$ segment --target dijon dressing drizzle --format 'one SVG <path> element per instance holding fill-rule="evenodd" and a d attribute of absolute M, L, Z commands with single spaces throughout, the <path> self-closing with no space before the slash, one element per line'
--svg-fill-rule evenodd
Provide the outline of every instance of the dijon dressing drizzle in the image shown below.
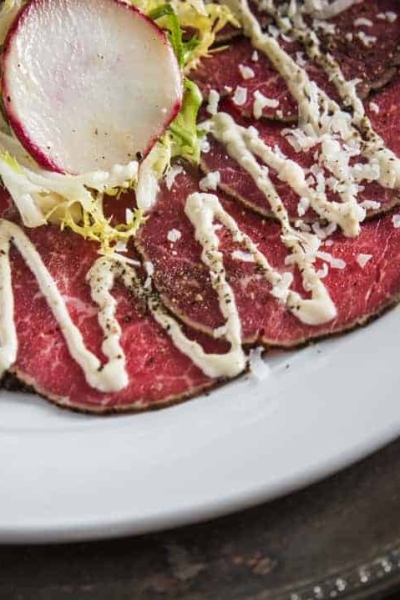
<path fill-rule="evenodd" d="M 221 289 L 221 301 L 227 321 L 225 337 L 231 344 L 230 350 L 224 354 L 207 354 L 198 343 L 187 338 L 177 321 L 167 313 L 153 293 L 149 294 L 141 284 L 134 269 L 125 262 L 105 257 L 99 257 L 88 271 L 86 279 L 90 286 L 92 299 L 99 306 L 98 321 L 104 335 L 102 351 L 109 361 L 104 364 L 90 351 L 86 347 L 81 333 L 70 317 L 65 301 L 56 284 L 35 247 L 19 226 L 2 218 L 0 222 L 0 304 L 2 308 L 0 318 L 0 376 L 9 368 L 17 359 L 18 343 L 14 317 L 14 303 L 10 259 L 9 255 L 11 244 L 15 245 L 34 276 L 42 293 L 59 325 L 71 355 L 83 370 L 87 383 L 92 387 L 102 392 L 117 392 L 128 385 L 125 356 L 120 343 L 121 329 L 115 315 L 117 303 L 111 292 L 116 278 L 120 278 L 126 286 L 147 302 L 149 308 L 155 319 L 169 334 L 175 346 L 191 359 L 205 374 L 211 377 L 235 376 L 244 369 L 246 362 L 241 346 L 240 321 L 238 317 L 231 289 L 227 281 Z M 233 300 L 232 307 L 228 307 L 227 296 Z M 189 212 L 191 204 L 188 200 Z"/>

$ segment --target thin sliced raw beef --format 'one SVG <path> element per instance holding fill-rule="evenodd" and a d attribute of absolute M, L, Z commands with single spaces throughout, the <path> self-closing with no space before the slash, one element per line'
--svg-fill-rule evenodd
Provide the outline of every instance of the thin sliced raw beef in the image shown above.
<path fill-rule="evenodd" d="M 359 78 L 363 80 L 370 89 L 378 89 L 387 83 L 396 72 L 395 67 L 400 64 L 400 5 L 398 0 L 363 0 L 329 21 L 335 25 L 335 31 L 332 35 L 324 30 L 318 31 L 324 52 L 330 52 L 343 67 L 345 75 L 348 79 Z"/>
<path fill-rule="evenodd" d="M 277 107 L 263 107 L 262 116 L 269 119 L 277 120 L 292 121 L 297 118 L 297 105 L 287 88 L 286 83 L 276 71 L 266 56 L 259 52 L 254 55 L 254 49 L 249 39 L 243 38 L 233 40 L 230 46 L 221 50 L 217 49 L 210 57 L 203 59 L 197 68 L 190 76 L 198 85 L 206 100 L 211 90 L 215 90 L 244 116 L 249 117 L 253 116 L 254 93 L 259 92 L 268 98 L 279 102 Z M 337 95 L 334 86 L 330 84 L 324 72 L 308 61 L 308 69 L 310 76 L 332 96 Z M 237 87 L 246 89 L 246 99 L 243 104 L 237 105 L 234 98 Z M 294 54 L 302 50 L 298 44 L 282 42 L 286 49 L 290 46 Z M 254 75 L 247 79 L 242 76 L 243 68 L 252 71 Z"/>
<path fill-rule="evenodd" d="M 324 52 L 329 52 L 337 59 L 347 79 L 359 78 L 358 92 L 361 97 L 366 97 L 371 89 L 378 89 L 387 83 L 394 75 L 400 60 L 400 5 L 394 0 L 367 0 L 361 4 L 357 4 L 330 21 L 335 27 L 335 34 L 328 34 L 323 30 L 317 30 Z M 206 99 L 211 89 L 216 90 L 222 97 L 226 96 L 234 104 L 233 93 L 238 86 L 248 91 L 246 101 L 237 108 L 246 117 L 253 116 L 254 93 L 258 91 L 268 98 L 279 101 L 278 107 L 263 107 L 262 114 L 265 118 L 281 120 L 294 120 L 297 114 L 297 104 L 290 94 L 284 81 L 278 74 L 266 56 L 258 51 L 258 60 L 254 61 L 254 49 L 248 39 L 243 38 L 234 40 L 228 48 L 216 52 L 209 58 L 204 59 L 195 72 L 191 75 L 200 87 Z M 279 42 L 291 56 L 305 67 L 310 77 L 314 81 L 332 97 L 338 99 L 337 91 L 322 69 L 306 58 L 303 47 L 299 44 L 285 40 L 280 37 Z M 359 36 L 360 31 L 377 40 L 369 48 Z M 399 16 L 393 21 L 378 19 L 376 15 L 388 12 Z M 242 76 L 239 65 L 250 68 L 255 75 L 247 79 Z M 358 26 L 354 25 L 360 17 L 372 22 L 372 27 Z"/>
<path fill-rule="evenodd" d="M 13 287 L 15 298 L 15 318 L 19 344 L 17 360 L 10 371 L 18 376 L 20 381 L 33 387 L 35 391 L 61 406 L 83 411 L 99 413 L 148 409 L 180 401 L 214 385 L 218 382 L 206 377 L 190 360 L 175 348 L 168 335 L 154 320 L 139 300 L 117 281 L 112 294 L 118 301 L 117 317 L 122 329 L 122 346 L 126 354 L 129 383 L 122 391 L 113 393 L 101 393 L 89 386 L 80 367 L 71 356 L 57 322 L 40 292 L 35 279 L 16 249 L 11 250 Z M 25 231 L 34 243 L 66 301 L 72 319 L 79 328 L 89 350 L 104 359 L 101 349 L 103 335 L 97 320 L 98 311 L 90 296 L 90 287 L 85 281 L 86 273 L 98 256 L 96 245 L 66 231 L 61 232 L 57 226 L 47 226 Z M 197 333 L 188 334 L 196 338 L 208 351 L 219 352 L 226 350 L 225 346 Z"/>
<path fill-rule="evenodd" d="M 240 200 L 247 206 L 266 216 L 271 216 L 269 205 L 249 174 L 233 159 L 228 156 L 223 146 L 209 136 L 210 146 L 210 151 L 201 155 L 201 168 L 205 173 L 219 171 L 220 175 L 220 188 L 230 195 Z M 396 155 L 400 157 L 400 118 L 398 114 L 398 99 L 400 95 L 400 76 L 396 76 L 394 80 L 382 90 L 374 94 L 371 101 L 366 101 L 367 112 L 376 131 L 384 140 L 387 145 Z M 313 157 L 314 151 L 297 153 L 282 134 L 288 127 L 281 124 L 265 120 L 245 120 L 224 101 L 221 105 L 220 109 L 230 113 L 236 121 L 245 126 L 253 125 L 258 131 L 261 138 L 265 143 L 273 148 L 277 145 L 287 157 L 292 159 L 305 168 L 310 168 L 315 162 Z M 399 190 L 384 189 L 379 183 L 364 183 L 364 189 L 359 195 L 359 202 L 367 201 L 380 202 L 381 208 L 368 211 L 370 215 L 386 212 L 400 202 Z M 270 169 L 270 177 L 282 199 L 291 219 L 295 220 L 299 218 L 298 209 L 299 197 L 288 185 L 280 181 L 274 171 Z M 317 217 L 314 211 L 309 210 L 302 218 L 305 221 L 315 221 Z"/>
<path fill-rule="evenodd" d="M 322 245 L 321 250 L 345 262 L 345 268 L 330 268 L 324 281 L 337 308 L 338 316 L 330 322 L 319 326 L 307 326 L 297 319 L 278 301 L 271 296 L 269 285 L 255 265 L 232 257 L 232 252 L 240 248 L 224 228 L 217 229 L 228 279 L 234 291 L 242 326 L 243 342 L 250 344 L 258 343 L 285 347 L 294 346 L 315 338 L 344 331 L 362 324 L 398 300 L 400 293 L 400 228 L 394 228 L 391 214 L 364 224 L 359 238 L 346 238 L 339 234 L 332 236 L 332 246 Z M 207 270 L 201 261 L 201 247 L 194 237 L 192 225 L 183 212 L 187 196 L 198 189 L 198 176 L 185 173 L 178 176 L 171 192 L 163 188 L 157 205 L 140 231 L 137 248 L 155 266 L 154 281 L 165 303 L 186 322 L 208 332 L 224 323 Z M 235 219 L 242 231 L 249 235 L 273 266 L 283 272 L 290 268 L 284 264 L 287 251 L 280 240 L 280 228 L 278 224 L 261 218 L 220 193 L 220 201 L 227 212 Z M 166 237 L 172 228 L 181 231 L 181 238 L 172 245 Z M 295 290 L 301 291 L 300 276 L 295 272 Z M 322 268 L 322 262 L 318 259 L 315 267 Z M 358 262 L 367 261 L 363 268 Z"/>

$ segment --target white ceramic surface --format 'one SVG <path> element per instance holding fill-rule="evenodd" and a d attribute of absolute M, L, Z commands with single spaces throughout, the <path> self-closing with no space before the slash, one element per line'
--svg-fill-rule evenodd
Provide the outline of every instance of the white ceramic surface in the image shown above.
<path fill-rule="evenodd" d="M 353 462 L 400 434 L 400 376 L 399 359 L 400 309 L 396 309 L 370 325 L 347 336 L 271 358 L 272 371 L 270 377 L 261 383 L 249 378 L 237 381 L 211 394 L 165 410 L 130 416 L 104 418 L 83 416 L 59 410 L 37 397 L 0 392 L 0 542 L 39 542 L 77 540 L 146 532 L 212 517 L 263 501 L 305 485 Z"/>

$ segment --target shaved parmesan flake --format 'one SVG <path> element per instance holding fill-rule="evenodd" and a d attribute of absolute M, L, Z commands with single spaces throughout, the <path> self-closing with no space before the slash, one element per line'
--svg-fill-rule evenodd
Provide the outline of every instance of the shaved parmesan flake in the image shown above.
<path fill-rule="evenodd" d="M 400 228 L 400 214 L 395 214 L 397 215 L 393 215 L 392 220 L 392 222 L 395 229 Z"/>
<path fill-rule="evenodd" d="M 259 58 L 259 56 L 257 50 L 254 50 L 252 54 L 251 59 L 254 62 L 258 62 Z"/>
<path fill-rule="evenodd" d="M 119 241 L 115 244 L 114 248 L 115 252 L 127 252 L 127 243 L 123 241 Z"/>
<path fill-rule="evenodd" d="M 380 109 L 379 105 L 372 101 L 371 102 L 370 100 L 369 105 L 370 110 L 376 114 L 379 114 L 380 110 Z"/>
<path fill-rule="evenodd" d="M 125 220 L 128 225 L 133 219 L 134 217 L 134 214 L 132 210 L 128 208 L 127 208 L 125 212 Z"/>
<path fill-rule="evenodd" d="M 304 52 L 301 51 L 297 51 L 296 54 L 296 63 L 300 66 L 302 67 L 306 65 L 307 63 L 307 62 L 305 58 Z"/>
<path fill-rule="evenodd" d="M 220 94 L 215 90 L 213 89 L 209 91 L 208 102 L 206 109 L 209 114 L 213 115 L 217 114 L 218 110 L 218 106 L 220 98 Z"/>
<path fill-rule="evenodd" d="M 366 200 L 362 202 L 361 201 L 360 206 L 366 210 L 376 210 L 380 209 L 381 205 L 380 203 L 372 200 Z"/>
<path fill-rule="evenodd" d="M 333 223 L 329 223 L 326 227 L 322 227 L 318 222 L 312 224 L 312 229 L 316 236 L 321 240 L 323 240 L 331 235 L 337 228 L 337 224 L 332 222 Z"/>
<path fill-rule="evenodd" d="M 316 251 L 316 256 L 322 260 L 326 261 L 331 267 L 331 268 L 343 270 L 346 266 L 346 262 L 342 259 L 333 257 L 332 255 L 326 252 L 322 251 Z"/>
<path fill-rule="evenodd" d="M 320 269 L 316 271 L 316 275 L 321 279 L 325 278 L 329 273 L 329 268 L 327 264 L 327 263 L 324 262 L 321 269 Z"/>
<path fill-rule="evenodd" d="M 360 17 L 354 20 L 354 26 L 357 27 L 364 26 L 368 27 L 372 27 L 373 26 L 373 22 L 369 19 L 362 17 Z"/>
<path fill-rule="evenodd" d="M 245 104 L 247 100 L 247 89 L 240 86 L 237 86 L 236 88 L 232 99 L 233 103 L 237 105 L 237 106 L 241 106 Z"/>
<path fill-rule="evenodd" d="M 364 268 L 365 266 L 369 261 L 372 257 L 372 255 L 370 254 L 366 254 L 360 253 L 357 257 L 357 262 L 361 268 Z"/>
<path fill-rule="evenodd" d="M 241 64 L 240 63 L 238 67 L 241 77 L 245 80 L 246 80 L 254 78 L 255 74 L 254 70 L 250 67 Z"/>
<path fill-rule="evenodd" d="M 245 252 L 240 250 L 236 250 L 231 253 L 231 257 L 236 260 L 239 260 L 245 262 L 255 262 L 254 257 L 251 253 Z"/>
<path fill-rule="evenodd" d="M 261 118 L 263 110 L 266 107 L 273 108 L 277 108 L 279 105 L 279 100 L 275 99 L 268 98 L 260 92 L 257 89 L 254 93 L 253 115 L 257 119 Z"/>
<path fill-rule="evenodd" d="M 301 197 L 297 207 L 297 212 L 300 217 L 304 215 L 306 213 L 310 206 L 310 199 L 306 197 Z"/>
<path fill-rule="evenodd" d="M 154 273 L 154 267 L 153 263 L 149 261 L 145 261 L 143 265 L 147 275 L 147 277 L 144 284 L 144 288 L 147 289 L 151 288 L 152 282 L 152 277 Z"/>
<path fill-rule="evenodd" d="M 258 348 L 251 349 L 249 353 L 249 364 L 250 372 L 256 380 L 261 381 L 265 380 L 270 374 L 271 369 L 267 363 L 263 358 L 264 348 L 260 347 L 256 347 Z"/>
<path fill-rule="evenodd" d="M 167 236 L 168 242 L 169 240 L 172 244 L 180 239 L 182 234 L 181 233 L 178 229 L 173 228 L 168 232 Z"/>
<path fill-rule="evenodd" d="M 331 34 L 335 34 L 336 28 L 334 23 L 329 23 L 325 21 L 314 19 L 313 22 L 313 27 L 314 29 L 318 29 L 325 32 L 326 33 Z"/>
<path fill-rule="evenodd" d="M 383 20 L 385 20 L 391 23 L 395 22 L 397 19 L 397 14 L 391 11 L 387 11 L 385 12 L 381 12 L 376 15 L 378 19 Z"/>
<path fill-rule="evenodd" d="M 376 36 L 370 36 L 365 33 L 366 32 L 361 31 L 356 33 L 357 38 L 358 37 L 365 47 L 372 47 L 375 43 L 377 39 Z"/>
<path fill-rule="evenodd" d="M 220 175 L 219 171 L 214 171 L 216 172 L 209 172 L 205 177 L 200 180 L 199 185 L 200 189 L 203 191 L 213 190 L 217 190 L 218 186 L 220 182 Z"/>
<path fill-rule="evenodd" d="M 176 178 L 179 174 L 183 172 L 183 167 L 179 165 L 175 165 L 170 168 L 165 178 L 166 185 L 169 191 L 171 189 L 174 183 Z"/>
<path fill-rule="evenodd" d="M 203 138 L 201 142 L 201 152 L 207 154 L 205 153 L 209 153 L 211 147 L 209 141 L 208 142 L 207 138 Z"/>

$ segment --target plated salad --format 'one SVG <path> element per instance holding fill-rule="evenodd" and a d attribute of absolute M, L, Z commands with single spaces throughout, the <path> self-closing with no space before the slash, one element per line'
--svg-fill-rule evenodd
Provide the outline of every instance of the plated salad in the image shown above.
<path fill-rule="evenodd" d="M 259 0 L 227 0 L 223 3 L 188 0 L 126 2 L 122 0 L 5 0 L 0 11 L 1 74 L 0 189 L 0 367 L 6 383 L 10 375 L 59 406 L 97 414 L 158 408 L 196 395 L 249 371 L 261 381 L 268 375 L 268 349 L 292 347 L 360 326 L 397 302 L 400 294 L 400 116 L 398 105 L 400 86 L 400 8 L 396 0 Z"/>

